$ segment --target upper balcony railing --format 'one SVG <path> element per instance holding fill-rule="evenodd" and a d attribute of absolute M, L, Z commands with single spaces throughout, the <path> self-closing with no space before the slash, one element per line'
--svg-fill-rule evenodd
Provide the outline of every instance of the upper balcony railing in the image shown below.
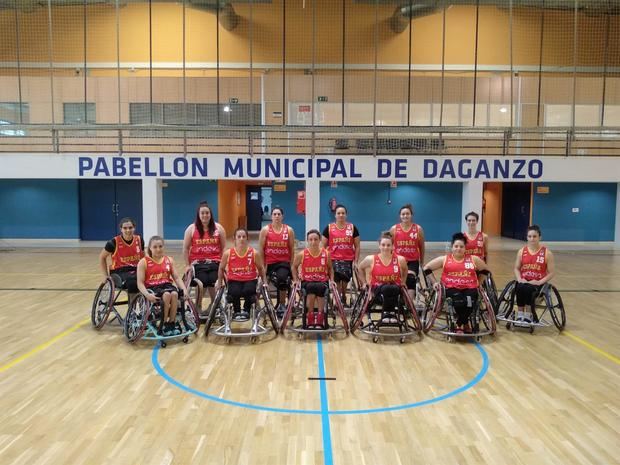
<path fill-rule="evenodd" d="M 79 153 L 156 154 L 271 155 L 348 156 L 417 156 L 620 156 L 620 127 L 518 128 L 494 127 L 479 128 L 465 127 L 377 127 L 239 126 L 211 126 L 207 127 L 160 125 L 4 125 L 0 126 L 0 153 Z"/>

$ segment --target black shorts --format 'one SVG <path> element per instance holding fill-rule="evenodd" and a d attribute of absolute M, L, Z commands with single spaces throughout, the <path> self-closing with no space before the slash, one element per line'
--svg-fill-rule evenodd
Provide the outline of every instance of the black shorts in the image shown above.
<path fill-rule="evenodd" d="M 200 281 L 204 287 L 210 287 L 214 286 L 218 278 L 218 271 L 220 263 L 215 261 L 212 261 L 207 263 L 197 263 L 193 265 L 194 269 L 194 277 Z"/>
<path fill-rule="evenodd" d="M 290 262 L 277 262 L 267 265 L 266 273 L 268 278 L 275 287 L 279 290 L 288 290 L 290 283 L 291 273 Z"/>
<path fill-rule="evenodd" d="M 304 281 L 301 285 L 304 290 L 306 291 L 306 295 L 311 294 L 315 295 L 318 297 L 324 297 L 328 287 L 328 282 L 322 282 Z"/>
<path fill-rule="evenodd" d="M 136 269 L 134 268 L 124 267 L 126 268 L 120 268 L 116 270 L 111 270 L 110 275 L 114 281 L 115 287 L 125 289 L 130 293 L 138 293 Z"/>
<path fill-rule="evenodd" d="M 517 283 L 515 291 L 516 295 L 517 306 L 522 307 L 528 305 L 535 306 L 535 299 L 538 295 L 542 289 L 542 285 L 535 285 L 525 282 L 527 283 Z"/>
<path fill-rule="evenodd" d="M 174 285 L 170 283 L 166 283 L 166 284 L 159 285 L 151 287 L 147 287 L 147 289 L 152 291 L 156 297 L 162 297 L 163 294 L 167 292 L 176 292 L 180 295 L 182 294 Z"/>
<path fill-rule="evenodd" d="M 414 275 L 408 273 L 407 276 L 406 285 L 407 289 L 415 289 L 416 285 L 416 278 L 419 272 L 420 265 L 419 261 L 408 261 L 407 264 L 408 270 L 416 274 Z"/>
<path fill-rule="evenodd" d="M 334 279 L 335 281 L 339 282 L 343 281 L 348 283 L 351 279 L 353 274 L 352 261 L 344 260 L 339 260 L 337 261 L 333 261 Z"/>

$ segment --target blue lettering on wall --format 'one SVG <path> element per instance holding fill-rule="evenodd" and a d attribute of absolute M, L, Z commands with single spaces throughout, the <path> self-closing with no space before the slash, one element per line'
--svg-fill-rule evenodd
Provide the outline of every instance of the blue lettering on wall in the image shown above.
<path fill-rule="evenodd" d="M 476 169 L 474 176 L 476 179 L 481 178 L 488 179 L 490 178 L 490 174 L 488 164 L 486 160 L 480 160 Z"/>
<path fill-rule="evenodd" d="M 93 160 L 87 157 L 79 157 L 78 161 L 79 165 L 79 176 L 84 176 L 85 172 L 91 170 L 93 166 Z"/>
<path fill-rule="evenodd" d="M 459 177 L 464 178 L 462 179 L 467 179 L 471 178 L 471 160 L 469 159 L 465 159 L 463 160 L 459 160 L 458 167 L 458 171 Z"/>
<path fill-rule="evenodd" d="M 437 176 L 437 172 L 438 164 L 436 160 L 430 159 L 425 159 L 424 162 L 424 168 L 423 172 L 424 174 L 424 178 L 434 178 Z"/>
<path fill-rule="evenodd" d="M 133 177 L 137 177 L 141 176 L 140 165 L 140 160 L 142 160 L 138 157 L 131 157 L 127 160 L 129 160 L 129 175 Z"/>
<path fill-rule="evenodd" d="M 174 159 L 173 164 L 173 172 L 175 176 L 179 177 L 183 177 L 187 176 L 188 172 L 189 169 L 187 160 L 184 158 L 179 157 Z"/>
<path fill-rule="evenodd" d="M 387 178 L 391 176 L 392 168 L 391 164 L 391 160 L 383 159 L 378 159 L 377 164 L 377 177 L 380 178 Z"/>
<path fill-rule="evenodd" d="M 236 176 L 243 178 L 243 170 L 242 159 L 237 159 L 234 166 L 230 158 L 225 158 L 224 177 L 226 178 Z"/>
<path fill-rule="evenodd" d="M 98 157 L 95 165 L 94 176 L 98 176 L 103 175 L 107 177 L 111 176 L 105 161 L 105 158 L 101 157 Z"/>
<path fill-rule="evenodd" d="M 538 179 L 542 177 L 543 171 L 543 165 L 542 160 L 540 160 L 534 159 L 536 160 L 531 160 L 528 165 L 528 173 L 531 179 Z"/>
<path fill-rule="evenodd" d="M 121 157 L 115 157 L 112 159 L 113 165 L 113 176 L 125 176 L 126 174 L 125 160 Z"/>
<path fill-rule="evenodd" d="M 362 176 L 362 174 L 355 171 L 356 166 L 354 157 L 349 160 L 350 173 L 349 174 L 351 178 L 361 178 Z"/>
<path fill-rule="evenodd" d="M 400 178 L 404 179 L 408 176 L 406 175 L 407 163 L 407 159 L 396 159 L 395 162 L 395 178 Z"/>

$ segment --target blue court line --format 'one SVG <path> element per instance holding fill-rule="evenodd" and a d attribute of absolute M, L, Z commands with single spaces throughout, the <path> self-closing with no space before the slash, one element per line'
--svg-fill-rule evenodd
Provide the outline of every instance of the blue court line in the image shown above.
<path fill-rule="evenodd" d="M 290 409 L 286 408 L 280 408 L 264 406 L 248 404 L 230 400 L 207 394 L 201 391 L 194 389 L 179 382 L 167 374 L 163 369 L 159 363 L 158 358 L 160 347 L 158 343 L 154 348 L 152 354 L 152 363 L 159 375 L 163 377 L 166 381 L 182 390 L 206 399 L 233 406 L 255 410 L 282 413 L 304 414 L 315 415 L 322 414 L 321 410 Z"/>
<path fill-rule="evenodd" d="M 333 461 L 329 415 L 327 388 L 325 377 L 325 371 L 322 340 L 320 335 L 317 339 L 317 351 L 320 382 L 321 417 L 322 423 L 323 447 L 324 465 L 333 465 Z"/>
<path fill-rule="evenodd" d="M 205 399 L 232 406 L 261 411 L 290 414 L 319 415 L 324 415 L 323 408 L 328 408 L 327 403 L 327 396 L 324 403 L 321 397 L 321 410 L 313 410 L 281 408 L 250 404 L 230 400 L 208 394 L 185 385 L 176 380 L 166 373 L 159 363 L 158 359 L 159 351 L 159 345 L 155 345 L 152 354 L 152 363 L 158 374 L 171 384 L 180 389 Z M 346 415 L 367 414 L 396 411 L 419 407 L 439 402 L 448 399 L 464 392 L 470 389 L 482 380 L 488 371 L 489 367 L 489 359 L 487 353 L 480 344 L 474 343 L 480 353 L 483 361 L 482 367 L 476 376 L 466 384 L 447 393 L 431 399 L 400 405 L 368 409 L 348 410 L 327 410 L 327 415 Z"/>

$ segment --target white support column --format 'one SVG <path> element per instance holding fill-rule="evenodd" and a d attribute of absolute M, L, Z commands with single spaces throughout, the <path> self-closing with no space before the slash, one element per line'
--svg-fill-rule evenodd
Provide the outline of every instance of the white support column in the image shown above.
<path fill-rule="evenodd" d="M 316 179 L 306 179 L 306 223 L 305 225 L 306 229 L 298 240 L 305 240 L 305 232 L 311 229 L 316 229 L 320 230 L 320 181 Z"/>
<path fill-rule="evenodd" d="M 463 231 L 467 231 L 467 225 L 464 217 L 468 212 L 473 211 L 480 215 L 479 225 L 482 226 L 482 212 L 483 190 L 483 182 L 479 180 L 473 180 L 463 183 L 462 198 L 462 209 L 461 220 L 462 224 L 461 229 Z"/>
<path fill-rule="evenodd" d="M 146 243 L 152 235 L 158 235 L 163 236 L 163 212 L 162 189 L 162 180 L 151 177 L 146 177 L 142 179 L 142 197 L 143 219 L 143 235 Z"/>
<path fill-rule="evenodd" d="M 620 248 L 620 183 L 617 184 L 616 206 L 615 215 L 615 234 L 614 238 L 615 248 Z"/>

